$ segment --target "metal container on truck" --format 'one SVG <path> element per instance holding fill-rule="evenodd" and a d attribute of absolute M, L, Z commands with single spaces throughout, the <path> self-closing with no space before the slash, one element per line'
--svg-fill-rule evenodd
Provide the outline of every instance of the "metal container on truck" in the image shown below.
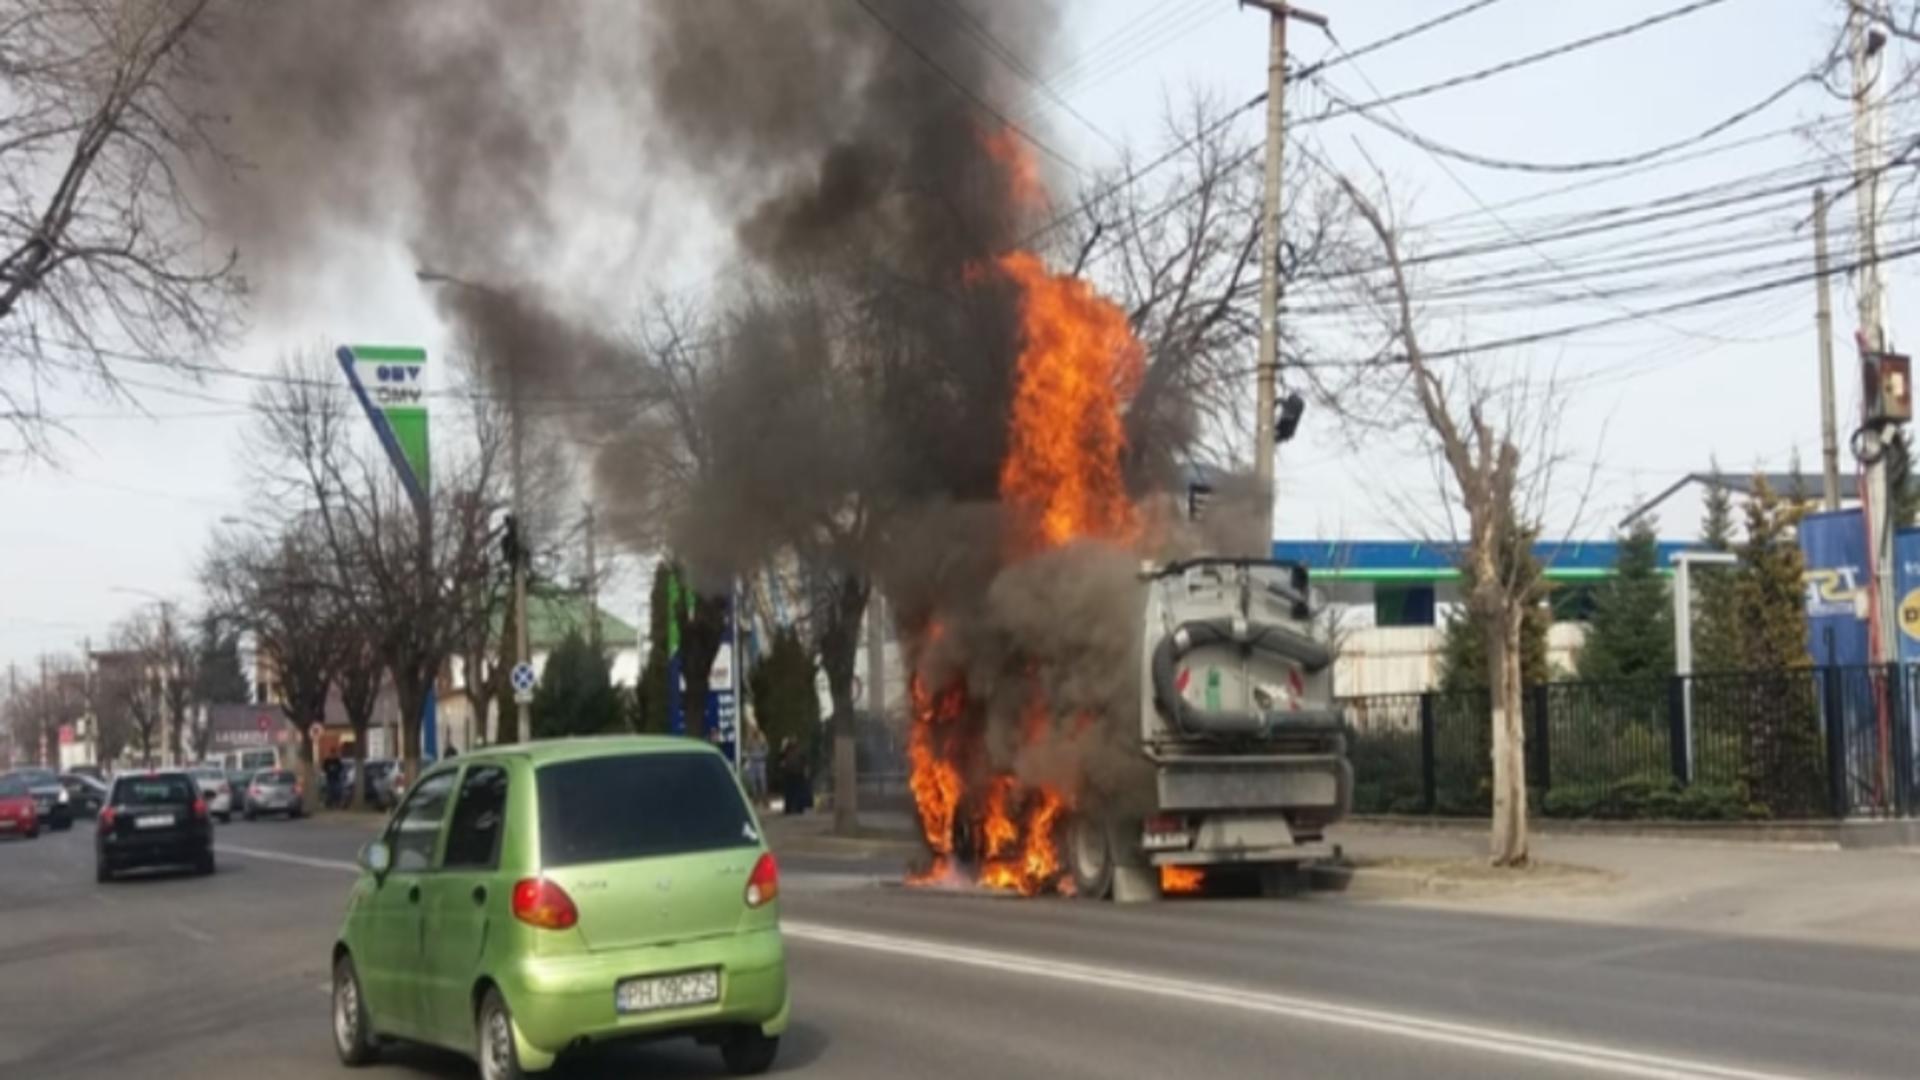
<path fill-rule="evenodd" d="M 1264 560 L 1201 558 L 1144 567 L 1137 737 L 1125 790 L 1083 792 L 1065 826 L 1063 860 L 1079 895 L 1128 901 L 1157 896 L 1161 866 L 1232 867 L 1256 874 L 1268 895 L 1291 890 L 1304 863 L 1333 854 L 1323 832 L 1349 812 L 1352 786 L 1342 719 L 1332 697 L 1332 649 L 1316 635 L 1306 568 Z"/>

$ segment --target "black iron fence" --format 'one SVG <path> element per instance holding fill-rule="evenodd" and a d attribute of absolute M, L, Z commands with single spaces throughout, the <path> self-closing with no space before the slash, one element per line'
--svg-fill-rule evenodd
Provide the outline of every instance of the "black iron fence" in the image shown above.
<path fill-rule="evenodd" d="M 1639 680 L 1561 682 L 1528 687 L 1522 709 L 1530 799 L 1539 812 L 1558 817 L 1723 820 L 1920 815 L 1920 666 L 1836 667 Z M 1355 775 L 1355 812 L 1483 816 L 1491 806 L 1491 721 L 1489 696 L 1483 691 L 1372 696 L 1344 699 Z"/>

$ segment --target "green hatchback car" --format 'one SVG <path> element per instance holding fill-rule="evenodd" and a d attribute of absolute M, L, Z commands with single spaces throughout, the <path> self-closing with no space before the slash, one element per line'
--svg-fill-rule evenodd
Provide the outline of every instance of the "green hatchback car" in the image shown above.
<path fill-rule="evenodd" d="M 682 738 L 623 736 L 519 744 L 478 751 L 426 770 L 360 858 L 361 869 L 332 958 L 332 1017 L 335 1048 L 348 1066 L 368 1064 L 388 1037 L 434 1044 L 475 1056 L 486 1080 L 510 1080 L 548 1069 L 563 1051 L 610 1041 L 690 1036 L 717 1047 L 731 1072 L 754 1075 L 770 1068 L 789 1017 L 789 995 L 778 915 L 778 870 L 747 800 L 726 761 L 710 747 Z"/>

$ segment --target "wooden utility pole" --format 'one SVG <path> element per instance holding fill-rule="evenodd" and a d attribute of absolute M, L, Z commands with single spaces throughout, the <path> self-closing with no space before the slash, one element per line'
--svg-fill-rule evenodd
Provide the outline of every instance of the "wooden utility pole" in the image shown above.
<path fill-rule="evenodd" d="M 586 596 L 589 640 L 597 652 L 600 647 L 602 639 L 600 613 L 598 602 L 599 573 L 596 554 L 596 521 L 594 504 L 587 502 L 584 509 Z"/>
<path fill-rule="evenodd" d="M 1270 553 L 1275 480 L 1274 439 L 1279 353 L 1279 311 L 1284 285 L 1280 260 L 1282 245 L 1282 179 L 1284 148 L 1287 30 L 1290 20 L 1297 19 L 1325 29 L 1328 21 L 1324 16 L 1270 0 L 1240 0 L 1242 6 L 1260 7 L 1270 15 L 1270 34 L 1264 191 L 1260 229 L 1262 244 L 1262 281 L 1253 448 L 1258 503 L 1257 523 L 1245 554 L 1265 559 Z"/>
<path fill-rule="evenodd" d="M 1832 324 L 1827 237 L 1827 200 L 1823 189 L 1817 187 L 1813 193 L 1813 214 L 1817 307 L 1816 316 L 1819 357 L 1824 506 L 1829 512 L 1840 508 L 1838 449 L 1833 359 Z"/>

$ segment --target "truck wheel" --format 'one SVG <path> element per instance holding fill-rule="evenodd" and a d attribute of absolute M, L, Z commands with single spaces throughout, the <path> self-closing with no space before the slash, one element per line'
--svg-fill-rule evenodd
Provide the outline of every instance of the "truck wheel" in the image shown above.
<path fill-rule="evenodd" d="M 1269 899 L 1281 899 L 1295 897 L 1307 892 L 1307 877 L 1304 866 L 1296 861 L 1264 865 L 1259 868 L 1259 881 L 1261 897 Z"/>
<path fill-rule="evenodd" d="M 1077 896 L 1102 901 L 1111 895 L 1115 862 L 1112 847 L 1111 829 L 1105 823 L 1089 815 L 1075 814 L 1068 820 L 1065 842 L 1068 865 Z"/>

